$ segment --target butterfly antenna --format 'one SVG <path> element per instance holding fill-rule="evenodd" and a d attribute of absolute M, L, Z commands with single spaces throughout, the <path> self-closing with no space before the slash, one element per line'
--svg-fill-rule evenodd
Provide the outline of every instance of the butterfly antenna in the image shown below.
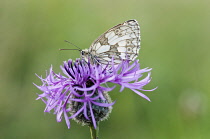
<path fill-rule="evenodd" d="M 69 41 L 65 40 L 64 41 L 66 42 L 78 48 L 79 49 L 67 49 L 68 50 L 77 50 L 82 51 L 82 49 L 77 46 Z M 60 48 L 60 50 L 61 50 L 61 49 Z M 63 50 L 63 49 L 62 48 L 62 50 Z M 65 50 L 66 50 L 66 49 L 65 49 Z"/>
<path fill-rule="evenodd" d="M 79 49 L 59 49 L 60 51 L 63 50 L 77 50 Z M 79 50 L 79 51 L 80 51 L 81 50 Z"/>

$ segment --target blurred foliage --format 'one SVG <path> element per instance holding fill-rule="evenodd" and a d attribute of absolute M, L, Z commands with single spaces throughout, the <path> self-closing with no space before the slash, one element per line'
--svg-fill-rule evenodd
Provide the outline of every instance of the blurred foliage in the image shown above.
<path fill-rule="evenodd" d="M 34 73 L 45 76 L 45 72 L 52 64 L 56 72 L 60 72 L 59 66 L 66 60 L 70 58 L 74 59 L 80 56 L 79 52 L 71 51 L 57 51 L 61 48 L 73 48 L 62 40 L 68 40 L 75 44 L 83 49 L 89 47 L 93 40 L 108 29 L 115 25 L 130 19 L 135 19 L 139 21 L 141 28 L 142 43 L 139 57 L 142 68 L 149 67 L 153 67 L 152 76 L 152 82 L 144 89 L 150 89 L 158 86 L 158 89 L 153 92 L 143 92 L 151 98 L 152 102 L 148 102 L 129 90 L 120 93 L 116 90 L 111 95 L 113 100 L 117 100 L 109 120 L 105 121 L 100 124 L 100 139 L 137 139 L 141 138 L 148 139 L 205 139 L 210 138 L 210 122 L 209 118 L 210 114 L 209 108 L 210 86 L 209 78 L 210 58 L 209 54 L 210 50 L 210 5 L 209 0 L 179 0 L 175 1 L 159 0 L 160 1 L 153 0 L 149 1 L 145 0 L 131 0 L 127 1 L 117 0 L 113 1 L 109 0 L 62 0 L 58 1 L 54 0 L 0 0 L 0 71 L 1 75 L 0 86 L 1 90 L 0 97 L 0 137 L 4 139 L 25 139 L 29 138 L 34 139 L 42 138 L 61 139 L 85 139 L 90 138 L 89 127 L 79 125 L 72 121 L 70 130 L 67 129 L 64 121 L 57 123 L 55 115 L 51 114 L 44 114 L 43 111 L 45 106 L 43 102 L 35 100 L 37 96 L 36 93 L 41 93 L 32 83 L 42 84 Z"/>

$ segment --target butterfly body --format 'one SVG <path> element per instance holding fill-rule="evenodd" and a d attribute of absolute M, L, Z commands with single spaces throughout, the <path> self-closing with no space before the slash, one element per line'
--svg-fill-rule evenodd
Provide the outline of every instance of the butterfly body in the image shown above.
<path fill-rule="evenodd" d="M 135 20 L 128 20 L 121 24 L 119 24 L 110 29 L 104 33 L 95 40 L 91 45 L 89 49 L 82 50 L 81 53 L 81 57 L 85 59 L 86 61 L 91 60 L 91 63 L 107 64 L 111 63 L 112 58 L 114 58 L 114 64 L 119 64 L 123 60 L 130 60 L 132 61 L 136 59 L 138 55 L 140 47 L 140 28 L 137 21 Z"/>
<path fill-rule="evenodd" d="M 81 50 L 81 58 L 85 60 L 87 63 L 88 61 L 92 64 L 100 64 L 99 58 L 95 55 L 93 55 L 95 54 L 88 51 L 90 50 L 87 49 L 83 49 L 85 50 Z"/>

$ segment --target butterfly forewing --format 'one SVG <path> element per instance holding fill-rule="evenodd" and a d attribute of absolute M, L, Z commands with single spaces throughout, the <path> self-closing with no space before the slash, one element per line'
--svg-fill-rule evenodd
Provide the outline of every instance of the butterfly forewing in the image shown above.
<path fill-rule="evenodd" d="M 103 34 L 97 39 L 93 42 L 88 51 L 89 55 L 91 55 L 91 58 L 94 58 L 98 63 L 103 64 L 109 64 L 113 56 L 114 60 L 114 63 L 117 64 L 121 63 L 121 60 L 125 59 L 128 60 L 135 60 L 138 55 L 140 47 L 140 28 L 137 21 L 135 20 L 129 20 L 121 24 L 119 24 L 110 29 Z"/>

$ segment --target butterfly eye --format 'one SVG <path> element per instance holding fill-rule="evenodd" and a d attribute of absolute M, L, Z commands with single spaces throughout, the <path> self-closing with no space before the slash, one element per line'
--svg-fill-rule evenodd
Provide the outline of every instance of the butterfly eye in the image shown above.
<path fill-rule="evenodd" d="M 81 55 L 84 55 L 84 51 L 81 51 Z"/>

